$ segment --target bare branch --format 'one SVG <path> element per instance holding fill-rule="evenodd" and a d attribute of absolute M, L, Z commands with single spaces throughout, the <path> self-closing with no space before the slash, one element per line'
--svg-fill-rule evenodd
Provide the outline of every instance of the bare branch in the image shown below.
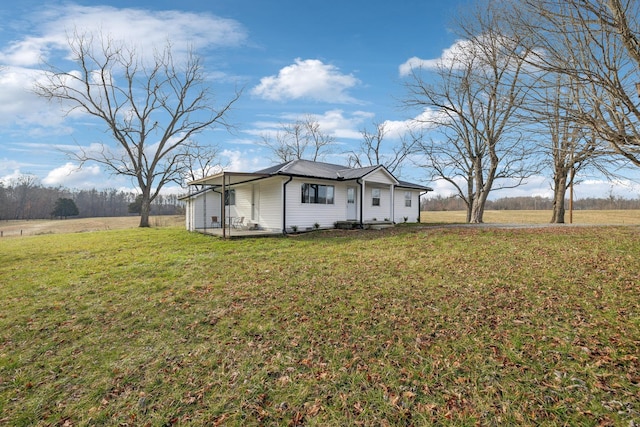
<path fill-rule="evenodd" d="M 261 136 L 262 144 L 268 148 L 277 161 L 282 162 L 287 162 L 292 160 L 305 159 L 316 161 L 321 160 L 326 156 L 331 153 L 333 145 L 335 141 L 334 137 L 325 133 L 321 130 L 319 122 L 312 115 L 307 115 L 291 123 L 280 123 L 281 129 L 274 133 L 263 133 Z"/>
<path fill-rule="evenodd" d="M 523 120 L 519 114 L 525 103 L 532 82 L 524 60 L 529 50 L 517 33 L 510 31 L 503 21 L 504 16 L 514 12 L 505 4 L 489 1 L 478 6 L 471 15 L 464 17 L 457 23 L 464 40 L 456 57 L 449 61 L 443 61 L 433 70 L 415 69 L 407 86 L 409 96 L 405 100 L 405 106 L 432 110 L 436 112 L 425 120 L 440 134 L 422 143 L 421 150 L 428 162 L 425 166 L 434 168 L 434 179 L 442 179 L 452 183 L 468 207 L 467 221 L 481 222 L 487 197 L 492 190 L 520 185 L 525 179 L 538 171 L 537 164 L 529 158 L 535 149 L 526 140 L 523 133 Z M 434 78 L 435 83 L 429 83 L 424 74 Z M 496 180 L 504 180 L 497 185 Z"/>
<path fill-rule="evenodd" d="M 102 164 L 117 174 L 127 175 L 135 179 L 141 191 L 143 200 L 141 226 L 148 226 L 149 206 L 165 184 L 182 180 L 185 168 L 185 160 L 198 151 L 194 136 L 217 125 L 228 126 L 225 119 L 231 107 L 240 96 L 240 92 L 217 109 L 210 90 L 205 84 L 200 59 L 191 52 L 184 64 L 175 64 L 169 44 L 155 55 L 152 64 L 144 64 L 133 48 L 117 44 L 107 36 L 101 34 L 98 41 L 94 36 L 75 32 L 67 39 L 79 71 L 65 71 L 49 65 L 46 82 L 36 85 L 35 92 L 49 100 L 57 100 L 68 106 L 68 112 L 77 110 L 99 119 L 118 145 L 118 149 L 113 149 L 105 143 L 99 151 L 81 150 L 73 156 L 79 163 L 94 162 Z"/>

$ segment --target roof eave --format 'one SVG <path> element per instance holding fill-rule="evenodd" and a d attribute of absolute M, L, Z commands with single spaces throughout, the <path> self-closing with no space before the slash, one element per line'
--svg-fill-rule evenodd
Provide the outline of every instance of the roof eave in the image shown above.
<path fill-rule="evenodd" d="M 241 181 L 231 182 L 235 185 L 240 183 L 268 177 L 273 175 L 267 174 L 254 173 L 240 172 L 222 172 L 217 174 L 206 177 L 188 182 L 187 185 L 221 185 L 215 181 L 217 181 L 227 177 L 236 178 L 249 178 L 245 181 Z"/>

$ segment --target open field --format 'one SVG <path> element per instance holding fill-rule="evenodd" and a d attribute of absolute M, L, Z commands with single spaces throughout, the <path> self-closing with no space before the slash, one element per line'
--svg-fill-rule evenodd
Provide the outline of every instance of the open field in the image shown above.
<path fill-rule="evenodd" d="M 127 217 L 114 217 L 82 218 L 62 220 L 36 220 L 0 221 L 0 233 L 5 237 L 30 236 L 48 234 L 73 233 L 134 228 L 139 225 L 139 216 L 129 216 Z M 587 211 L 574 211 L 574 224 L 603 225 L 640 225 L 640 210 L 589 210 Z M 485 216 L 485 223 L 506 224 L 547 224 L 551 217 L 551 211 L 535 210 L 507 210 L 505 211 L 486 211 Z M 466 213 L 462 211 L 427 211 L 421 213 L 421 222 L 428 224 L 453 223 L 464 223 Z M 151 227 L 161 227 L 184 226 L 184 216 L 156 216 L 151 218 Z M 568 224 L 569 216 L 567 212 L 566 219 Z"/>
<path fill-rule="evenodd" d="M 580 225 L 640 225 L 640 210 L 583 210 L 573 212 L 573 224 Z M 546 224 L 550 222 L 552 215 L 552 211 L 542 210 L 487 210 L 484 216 L 484 223 L 490 223 L 503 224 L 507 223 L 512 224 Z M 426 223 L 464 223 L 466 219 L 466 211 L 423 211 L 421 214 L 421 222 Z M 567 212 L 565 216 L 565 223 L 569 224 L 569 213 Z"/>
<path fill-rule="evenodd" d="M 76 218 L 61 220 L 30 220 L 0 221 L 0 231 L 3 237 L 30 236 L 48 234 L 73 233 L 136 228 L 140 221 L 140 216 L 128 216 L 126 217 L 107 217 L 85 218 Z M 151 216 L 150 223 L 152 227 L 180 226 L 184 226 L 184 216 Z"/>
<path fill-rule="evenodd" d="M 576 227 L 516 229 L 400 227 L 381 231 L 324 231 L 289 237 L 224 241 L 174 228 L 129 229 L 0 240 L 0 425 L 20 426 L 149 425 L 299 425 L 594 425 L 628 426 L 640 424 L 640 286 L 640 234 L 637 227 Z"/>

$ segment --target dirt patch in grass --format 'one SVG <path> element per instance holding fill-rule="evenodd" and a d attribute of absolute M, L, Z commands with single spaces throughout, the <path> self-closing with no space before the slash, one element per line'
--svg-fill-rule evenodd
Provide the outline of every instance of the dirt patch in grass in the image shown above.
<path fill-rule="evenodd" d="M 110 217 L 78 218 L 58 220 L 32 220 L 0 221 L 0 231 L 3 237 L 9 237 L 30 236 L 48 234 L 71 233 L 126 229 L 138 227 L 141 218 L 137 216 L 128 216 L 126 217 Z M 184 226 L 184 216 L 151 216 L 150 223 L 152 227 L 180 226 Z"/>

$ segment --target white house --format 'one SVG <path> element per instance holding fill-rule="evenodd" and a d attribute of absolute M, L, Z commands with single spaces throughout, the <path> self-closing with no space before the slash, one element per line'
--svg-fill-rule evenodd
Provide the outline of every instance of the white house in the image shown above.
<path fill-rule="evenodd" d="M 223 225 L 287 233 L 296 229 L 300 231 L 315 228 L 333 228 L 337 223 L 348 222 L 361 227 L 374 222 L 419 222 L 420 195 L 433 190 L 429 187 L 397 180 L 383 165 L 358 168 L 350 168 L 340 165 L 302 160 L 295 160 L 252 173 L 234 172 L 223 172 L 190 182 L 188 195 L 182 198 L 186 203 L 186 228 L 191 231 L 200 231 Z"/>

